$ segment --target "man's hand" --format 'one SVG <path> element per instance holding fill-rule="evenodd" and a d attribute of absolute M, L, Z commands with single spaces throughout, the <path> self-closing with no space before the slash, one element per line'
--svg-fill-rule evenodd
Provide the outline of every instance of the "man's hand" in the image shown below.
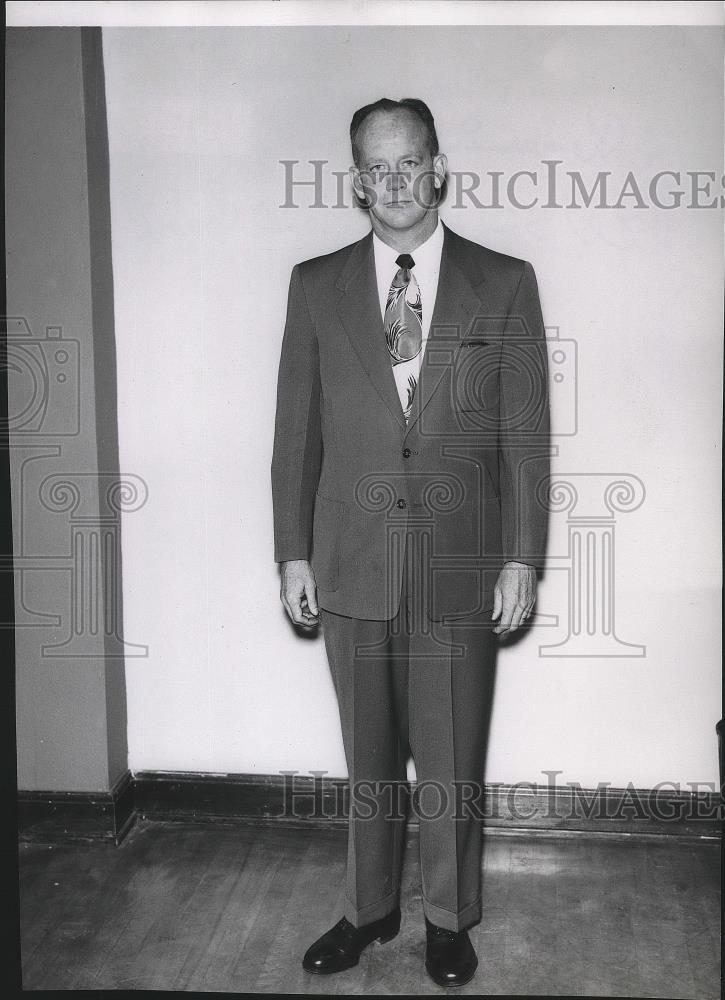
<path fill-rule="evenodd" d="M 293 560 L 282 563 L 281 569 L 281 587 L 280 598 L 291 620 L 296 624 L 308 628 L 316 627 L 319 623 L 318 608 L 316 597 L 316 586 L 312 569 L 308 560 Z"/>
<path fill-rule="evenodd" d="M 499 635 L 514 631 L 529 618 L 535 602 L 537 581 L 536 568 L 524 563 L 511 561 L 506 563 L 500 572 L 494 590 L 494 607 L 491 620 L 500 619 L 499 624 L 492 630 Z"/>

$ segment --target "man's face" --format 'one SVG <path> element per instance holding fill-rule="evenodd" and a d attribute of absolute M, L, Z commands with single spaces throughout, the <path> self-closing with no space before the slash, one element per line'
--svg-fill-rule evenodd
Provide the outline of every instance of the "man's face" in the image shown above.
<path fill-rule="evenodd" d="M 386 227 L 399 230 L 410 229 L 422 220 L 436 203 L 437 191 L 445 178 L 446 160 L 443 155 L 431 156 L 428 146 L 426 128 L 415 114 L 404 109 L 390 111 L 377 111 L 367 117 L 357 135 L 358 164 L 350 170 L 356 194 L 365 201 L 371 213 Z"/>

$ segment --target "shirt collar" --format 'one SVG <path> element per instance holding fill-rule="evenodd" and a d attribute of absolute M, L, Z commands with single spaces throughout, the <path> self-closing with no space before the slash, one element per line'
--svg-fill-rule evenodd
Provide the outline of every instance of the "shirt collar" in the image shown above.
<path fill-rule="evenodd" d="M 415 260 L 416 269 L 420 264 L 424 267 L 430 261 L 440 260 L 444 238 L 443 224 L 439 216 L 437 227 L 433 233 L 421 244 L 409 253 Z M 383 242 L 373 230 L 373 242 L 375 258 L 379 265 L 389 270 L 397 270 L 396 261 L 401 252 Z"/>

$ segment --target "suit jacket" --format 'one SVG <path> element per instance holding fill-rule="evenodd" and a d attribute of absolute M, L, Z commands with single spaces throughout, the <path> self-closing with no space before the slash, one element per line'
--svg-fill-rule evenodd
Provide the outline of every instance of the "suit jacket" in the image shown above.
<path fill-rule="evenodd" d="M 546 344 L 535 276 L 531 264 L 472 243 L 445 227 L 437 296 L 409 424 L 404 422 L 385 339 L 375 277 L 372 234 L 333 253 L 300 263 L 292 272 L 279 372 L 272 477 L 276 561 L 310 559 L 322 608 L 351 617 L 384 620 L 396 616 L 403 574 L 402 539 L 415 537 L 426 611 L 431 619 L 463 617 L 492 608 L 494 584 L 504 561 L 515 560 L 542 567 L 546 548 L 547 510 L 543 491 L 549 470 L 549 416 Z"/>

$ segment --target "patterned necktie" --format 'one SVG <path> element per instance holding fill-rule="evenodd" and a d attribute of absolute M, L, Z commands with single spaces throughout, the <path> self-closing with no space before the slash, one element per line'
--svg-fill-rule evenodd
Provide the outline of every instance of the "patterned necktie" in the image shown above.
<path fill-rule="evenodd" d="M 385 336 L 406 424 L 409 418 L 417 385 L 421 359 L 422 337 L 422 309 L 420 291 L 415 277 L 412 272 L 415 262 L 409 254 L 400 254 L 396 260 L 399 268 L 394 277 L 388 295 L 384 318 Z"/>

